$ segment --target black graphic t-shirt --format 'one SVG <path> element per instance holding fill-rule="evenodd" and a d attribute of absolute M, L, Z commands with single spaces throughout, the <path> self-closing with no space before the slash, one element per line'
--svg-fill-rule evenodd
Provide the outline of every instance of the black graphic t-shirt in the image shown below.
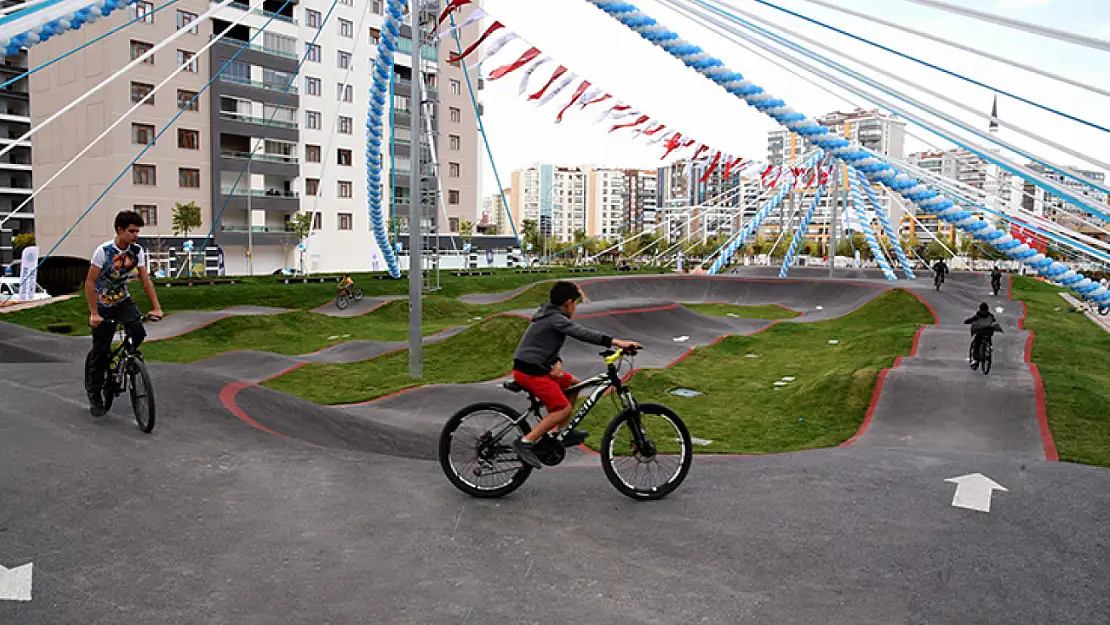
<path fill-rule="evenodd" d="M 114 306 L 128 299 L 130 295 L 127 285 L 128 280 L 136 273 L 139 267 L 146 267 L 146 259 L 144 249 L 138 244 L 131 244 L 125 251 L 116 246 L 113 239 L 97 248 L 91 260 L 92 266 L 100 268 L 100 273 L 95 282 L 95 289 L 98 305 L 106 307 Z"/>

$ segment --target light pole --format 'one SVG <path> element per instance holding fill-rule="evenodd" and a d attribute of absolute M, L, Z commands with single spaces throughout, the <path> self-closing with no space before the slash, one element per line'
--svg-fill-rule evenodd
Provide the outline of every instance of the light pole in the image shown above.
<path fill-rule="evenodd" d="M 251 167 L 255 151 L 257 146 L 256 139 L 252 137 L 251 142 L 251 149 L 248 155 L 247 176 L 247 205 L 248 251 L 248 274 L 253 276 L 253 217 L 252 206 L 253 186 L 251 174 Z"/>
<path fill-rule="evenodd" d="M 410 208 L 409 212 L 410 246 L 409 291 L 409 374 L 411 378 L 422 378 L 422 265 L 421 214 L 422 210 L 420 176 L 420 157 L 422 146 L 420 130 L 421 98 L 419 77 L 422 42 L 419 15 L 420 0 L 410 0 L 410 24 L 412 44 L 411 63 L 413 70 L 410 97 L 410 132 L 411 136 L 410 165 Z"/>

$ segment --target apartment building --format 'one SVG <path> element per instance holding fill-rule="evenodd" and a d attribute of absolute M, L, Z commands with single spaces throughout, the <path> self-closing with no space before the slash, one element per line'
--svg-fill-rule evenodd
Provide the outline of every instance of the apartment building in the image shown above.
<path fill-rule="evenodd" d="M 624 169 L 626 195 L 624 213 L 624 219 L 628 226 L 629 232 L 634 234 L 655 227 L 658 207 L 658 172 L 654 170 L 646 170 Z"/>
<path fill-rule="evenodd" d="M 606 240 L 619 240 L 621 234 L 628 229 L 628 223 L 625 217 L 628 193 L 626 185 L 626 175 L 624 170 L 604 168 L 589 168 L 586 173 L 586 233 L 588 237 Z"/>
<path fill-rule="evenodd" d="M 24 78 L 0 89 L 0 147 L 13 149 L 0 158 L 0 222 L 4 222 L 0 227 L 0 265 L 6 265 L 19 258 L 12 242 L 17 235 L 34 232 L 34 200 L 20 208 L 33 192 L 32 175 L 32 154 L 31 141 L 16 142 L 30 129 L 30 110 L 28 81 Z M 21 51 L 18 55 L 5 57 L 0 65 L 0 82 L 6 83 L 26 72 L 28 59 L 26 51 Z M 5 0 L 0 5 L 5 8 L 21 3 L 14 0 Z"/>
<path fill-rule="evenodd" d="M 332 3 L 318 0 L 287 4 L 270 0 L 253 12 L 246 4 L 234 3 L 102 91 L 38 135 L 48 148 L 34 157 L 35 179 L 45 180 L 180 64 L 189 60 L 191 65 L 62 177 L 40 195 L 36 219 L 42 243 L 52 244 L 171 118 L 197 93 L 202 94 L 135 164 L 57 251 L 84 258 L 95 244 L 111 236 L 110 220 L 120 208 L 135 208 L 147 219 L 143 242 L 157 255 L 178 253 L 187 237 L 173 233 L 172 216 L 176 202 L 194 202 L 201 207 L 202 225 L 187 236 L 197 244 L 211 228 L 215 234 L 204 263 L 208 272 L 267 273 L 289 266 L 314 271 L 343 271 L 380 266 L 381 253 L 370 230 L 367 207 L 365 130 L 372 63 L 383 23 L 384 2 L 340 0 L 327 23 L 322 22 Z M 394 68 L 393 127 L 385 130 L 394 143 L 384 158 L 384 209 L 407 216 L 411 166 L 410 82 L 417 71 L 425 78 L 424 98 L 432 133 L 421 132 L 425 148 L 418 151 L 425 207 L 425 230 L 456 231 L 461 220 L 477 221 L 478 140 L 476 116 L 462 68 L 446 63 L 447 45 L 423 48 L 418 68 L 413 68 L 411 32 L 407 24 L 403 26 Z M 31 113 L 35 124 L 210 8 L 204 0 L 183 0 L 153 15 L 154 3 L 140 0 L 130 10 L 32 48 L 32 64 L 40 64 L 141 14 L 145 18 L 116 35 L 31 76 L 31 93 L 42 95 Z M 299 253 L 288 223 L 298 212 L 315 212 L 305 254 Z M 195 55 L 214 33 L 222 32 L 237 18 L 244 18 L 204 55 Z M 264 31 L 232 61 L 234 54 L 272 18 Z M 421 19 L 432 23 L 438 11 L 425 6 Z M 430 141 L 435 141 L 439 169 L 433 167 Z M 407 220 L 397 219 L 398 229 L 407 234 Z M 445 105 L 449 121 L 438 119 Z M 445 79 L 449 96 L 439 94 Z"/>
<path fill-rule="evenodd" d="M 1107 224 L 1097 216 L 1088 214 L 1087 210 L 1039 187 L 1022 179 L 1022 207 L 1038 216 L 1045 217 L 1075 230 L 1086 231 L 1090 234 L 1097 234 L 1100 232 L 1084 224 L 1081 219 L 1105 228 Z M 1093 203 L 1101 205 L 1107 213 L 1108 198 L 1107 194 L 1035 163 L 1030 163 L 1025 166 L 1073 193 L 1087 198 Z M 1104 172 L 1083 169 L 1073 166 L 1063 168 L 1072 174 L 1104 185 L 1107 177 Z"/>
<path fill-rule="evenodd" d="M 536 164 L 526 169 L 513 171 L 511 193 L 509 199 L 513 219 L 519 230 L 526 219 L 537 223 L 541 236 L 552 238 L 560 242 L 573 241 L 576 231 L 587 231 L 586 169 L 575 167 L 565 167 L 548 164 Z"/>
<path fill-rule="evenodd" d="M 745 191 L 754 188 L 751 181 L 743 179 L 738 171 L 731 172 L 726 176 L 724 167 L 717 166 L 702 183 L 710 163 L 683 159 L 657 170 L 657 212 L 656 221 L 663 226 L 665 233 L 673 239 L 687 237 L 705 239 L 730 235 L 735 232 L 744 216 L 754 214 L 757 207 L 744 202 Z"/>

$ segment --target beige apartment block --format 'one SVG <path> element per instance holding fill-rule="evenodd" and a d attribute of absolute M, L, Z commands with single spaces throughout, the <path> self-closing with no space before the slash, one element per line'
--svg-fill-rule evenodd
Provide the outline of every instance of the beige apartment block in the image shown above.
<path fill-rule="evenodd" d="M 482 83 L 479 70 L 466 67 L 474 64 L 478 53 L 474 52 L 460 63 L 448 63 L 450 56 L 456 53 L 460 44 L 463 51 L 487 29 L 491 20 L 481 20 L 459 30 L 458 45 L 452 35 L 439 42 L 438 111 L 439 121 L 437 151 L 444 204 L 448 219 L 445 224 L 440 214 L 440 232 L 458 233 L 461 221 L 468 221 L 475 225 L 479 224 L 481 207 L 479 183 L 482 169 L 482 148 L 475 102 L 481 107 L 479 99 Z M 472 12 L 481 6 L 481 2 L 475 2 L 454 13 L 455 24 L 466 20 Z M 450 20 L 443 27 L 449 28 Z"/>
<path fill-rule="evenodd" d="M 140 210 L 147 222 L 143 236 L 172 236 L 172 212 L 176 202 L 196 202 L 202 213 L 201 237 L 211 226 L 211 160 L 209 148 L 200 141 L 208 137 L 209 99 L 202 94 L 133 165 L 129 164 L 192 96 L 200 91 L 209 78 L 208 55 L 202 56 L 102 139 L 35 198 L 37 243 L 48 250 L 77 222 L 54 255 L 89 258 L 96 245 L 112 237 L 114 216 L 122 209 Z M 141 14 L 146 17 L 116 34 L 29 76 L 32 128 L 95 87 L 147 49 L 169 37 L 182 25 L 209 9 L 207 1 L 183 0 L 153 15 L 154 4 L 142 0 L 128 9 L 30 49 L 30 66 L 39 66 Z M 34 136 L 33 173 L 38 186 L 46 182 L 115 121 L 124 118 L 132 105 L 208 41 L 200 27 L 156 53 L 150 63 L 144 63 L 114 80 Z M 104 193 L 103 198 L 82 218 L 82 214 Z M 118 183 L 107 189 L 118 176 Z"/>

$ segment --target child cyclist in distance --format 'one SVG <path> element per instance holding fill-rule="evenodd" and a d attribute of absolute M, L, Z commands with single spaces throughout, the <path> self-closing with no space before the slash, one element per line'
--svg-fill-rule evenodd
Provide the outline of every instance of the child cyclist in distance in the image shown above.
<path fill-rule="evenodd" d="M 564 426 L 571 418 L 576 397 L 568 397 L 563 391 L 580 381 L 564 370 L 559 354 L 568 335 L 578 340 L 606 347 L 641 347 L 638 343 L 616 339 L 574 323 L 571 318 L 583 296 L 577 285 L 566 281 L 555 282 L 550 293 L 550 302 L 542 305 L 533 316 L 530 324 L 519 344 L 514 357 L 514 380 L 544 404 L 547 414 L 533 430 L 513 443 L 513 448 L 524 461 L 533 467 L 540 468 L 542 464 L 535 454 L 534 445 L 539 438 Z M 586 430 L 576 430 L 565 436 L 564 445 L 568 447 L 580 444 L 589 436 Z"/>

